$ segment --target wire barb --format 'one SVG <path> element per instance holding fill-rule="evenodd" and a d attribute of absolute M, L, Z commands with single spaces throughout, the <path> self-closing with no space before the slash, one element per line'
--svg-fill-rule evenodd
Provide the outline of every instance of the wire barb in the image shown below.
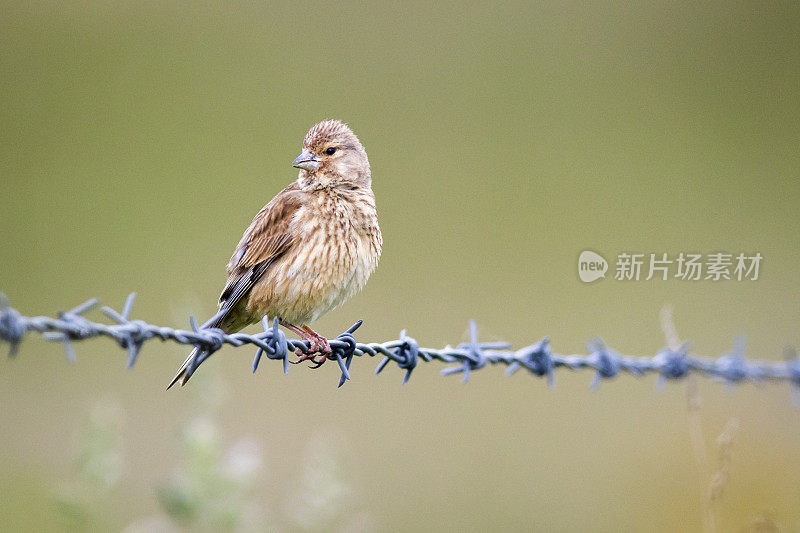
<path fill-rule="evenodd" d="M 469 341 L 440 349 L 420 348 L 418 342 L 402 330 L 398 339 L 380 343 L 358 343 L 353 333 L 363 324 L 360 320 L 330 342 L 332 353 L 327 357 L 337 361 L 340 373 L 339 387 L 351 379 L 350 368 L 354 357 L 383 356 L 374 373 L 379 374 L 392 361 L 404 372 L 402 383 L 407 383 L 420 360 L 427 362 L 436 360 L 454 365 L 441 370 L 441 374 L 462 374 L 462 381 L 467 381 L 472 372 L 488 365 L 505 365 L 509 376 L 523 368 L 533 375 L 546 378 L 549 386 L 554 386 L 554 371 L 559 368 L 595 370 L 589 387 L 597 388 L 601 380 L 611 380 L 623 372 L 636 376 L 656 373 L 658 388 L 665 386 L 666 382 L 697 374 L 719 379 L 730 385 L 764 381 L 790 383 L 793 401 L 800 404 L 800 360 L 794 348 L 786 348 L 783 361 L 750 360 L 746 358 L 743 338 L 736 338 L 733 349 L 716 358 L 691 355 L 688 343 L 661 348 L 653 357 L 624 356 L 610 348 L 598 337 L 587 343 L 589 355 L 562 355 L 553 352 L 547 337 L 513 352 L 507 343 L 479 342 L 477 325 L 471 320 Z M 194 317 L 190 317 L 190 330 L 173 329 L 130 318 L 136 294 L 132 292 L 125 300 L 121 313 L 105 305 L 101 310 L 114 323 L 108 324 L 94 322 L 83 316 L 97 305 L 98 299 L 92 299 L 56 317 L 25 316 L 9 305 L 8 299 L 0 292 L 0 341 L 10 344 L 9 356 L 14 357 L 28 332 L 37 332 L 45 339 L 62 342 L 69 361 L 75 361 L 73 342 L 98 337 L 110 337 L 127 352 L 126 363 L 129 369 L 134 365 L 144 344 L 154 338 L 195 347 L 199 353 L 187 364 L 186 373 L 190 376 L 201 363 L 225 345 L 235 346 L 254 345 L 258 347 L 251 367 L 255 373 L 264 353 L 268 359 L 282 361 L 284 374 L 288 373 L 289 355 L 298 350 L 305 353 L 309 348 L 308 342 L 300 339 L 288 339 L 280 329 L 278 318 L 262 319 L 263 331 L 252 335 L 243 333 L 226 334 L 221 329 L 202 327 Z"/>

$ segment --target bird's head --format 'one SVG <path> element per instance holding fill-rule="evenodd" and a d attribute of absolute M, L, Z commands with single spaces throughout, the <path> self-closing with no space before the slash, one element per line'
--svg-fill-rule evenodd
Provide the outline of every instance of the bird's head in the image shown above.
<path fill-rule="evenodd" d="M 319 186 L 357 188 L 371 186 L 371 172 L 366 152 L 357 137 L 347 125 L 337 120 L 326 120 L 317 124 L 310 129 L 303 140 L 302 153 L 292 162 L 293 166 L 300 169 L 298 181 L 303 188 Z"/>

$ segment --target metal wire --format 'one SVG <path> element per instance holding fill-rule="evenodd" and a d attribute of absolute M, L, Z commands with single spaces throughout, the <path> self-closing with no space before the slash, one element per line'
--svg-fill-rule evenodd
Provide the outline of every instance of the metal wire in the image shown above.
<path fill-rule="evenodd" d="M 404 370 L 403 385 L 407 382 L 420 360 L 427 362 L 436 361 L 455 364 L 440 371 L 443 375 L 460 374 L 466 382 L 471 372 L 489 365 L 505 365 L 509 375 L 523 369 L 534 375 L 547 378 L 548 385 L 553 386 L 555 368 L 593 369 L 592 387 L 623 372 L 634 375 L 657 374 L 659 385 L 695 374 L 718 378 L 732 384 L 766 381 L 785 381 L 791 383 L 794 397 L 800 390 L 800 360 L 793 348 L 786 351 L 784 361 L 767 361 L 749 360 L 745 357 L 743 340 L 737 339 L 732 350 L 716 358 L 690 355 L 687 343 L 676 349 L 662 348 L 653 357 L 624 356 L 609 348 L 598 337 L 587 343 L 589 355 L 562 355 L 553 352 L 547 337 L 517 350 L 511 350 L 508 343 L 479 343 L 475 321 L 470 323 L 470 341 L 438 349 L 420 348 L 416 340 L 401 331 L 398 339 L 380 343 L 358 343 L 353 334 L 360 325 L 360 321 L 329 342 L 334 352 L 327 357 L 338 362 L 341 372 L 339 387 L 350 378 L 349 369 L 354 356 L 383 356 L 374 373 L 380 373 L 391 361 Z M 105 305 L 100 309 L 115 323 L 109 324 L 93 322 L 82 315 L 98 304 L 96 297 L 66 312 L 58 313 L 56 318 L 43 316 L 29 317 L 23 315 L 9 305 L 4 295 L 0 297 L 0 340 L 10 344 L 10 356 L 14 356 L 27 332 L 38 332 L 47 340 L 62 342 L 68 359 L 74 362 L 75 352 L 71 342 L 102 336 L 110 337 L 128 352 L 127 364 L 129 368 L 133 366 L 144 343 L 154 338 L 194 346 L 210 355 L 226 344 L 234 346 L 254 345 L 258 348 L 251 368 L 255 372 L 263 355 L 270 359 L 283 361 L 283 373 L 288 373 L 290 354 L 298 350 L 305 352 L 310 348 L 306 340 L 288 339 L 279 328 L 277 317 L 270 323 L 266 317 L 263 321 L 264 331 L 254 335 L 243 333 L 227 334 L 218 329 L 200 327 L 194 317 L 190 317 L 191 331 L 153 325 L 141 320 L 129 318 L 136 293 L 127 297 L 121 313 Z"/>

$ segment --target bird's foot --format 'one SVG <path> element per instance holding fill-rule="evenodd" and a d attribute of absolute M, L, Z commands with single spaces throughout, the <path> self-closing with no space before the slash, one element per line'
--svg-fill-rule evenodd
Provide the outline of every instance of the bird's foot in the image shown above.
<path fill-rule="evenodd" d="M 309 348 L 305 351 L 299 348 L 295 352 L 300 358 L 296 361 L 291 362 L 297 364 L 307 360 L 311 360 L 310 368 L 315 369 L 320 367 L 329 357 L 332 353 L 332 349 L 328 340 L 307 327 L 302 328 L 306 334 L 302 336 L 309 342 Z"/>
<path fill-rule="evenodd" d="M 289 362 L 294 364 L 298 364 L 302 362 L 307 360 L 312 362 L 309 368 L 315 369 L 320 367 L 328 358 L 330 354 L 328 353 L 321 353 L 317 351 L 311 351 L 305 352 L 301 349 L 297 349 L 295 353 L 299 356 L 298 360 Z"/>

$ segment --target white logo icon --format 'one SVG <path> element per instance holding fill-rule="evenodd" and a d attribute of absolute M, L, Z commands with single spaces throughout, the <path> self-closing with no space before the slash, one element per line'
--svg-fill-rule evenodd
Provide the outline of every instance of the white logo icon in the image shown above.
<path fill-rule="evenodd" d="M 578 273 L 581 280 L 586 283 L 592 282 L 600 278 L 604 278 L 605 274 L 608 269 L 608 263 L 602 256 L 592 251 L 587 250 L 580 253 L 578 261 Z"/>

